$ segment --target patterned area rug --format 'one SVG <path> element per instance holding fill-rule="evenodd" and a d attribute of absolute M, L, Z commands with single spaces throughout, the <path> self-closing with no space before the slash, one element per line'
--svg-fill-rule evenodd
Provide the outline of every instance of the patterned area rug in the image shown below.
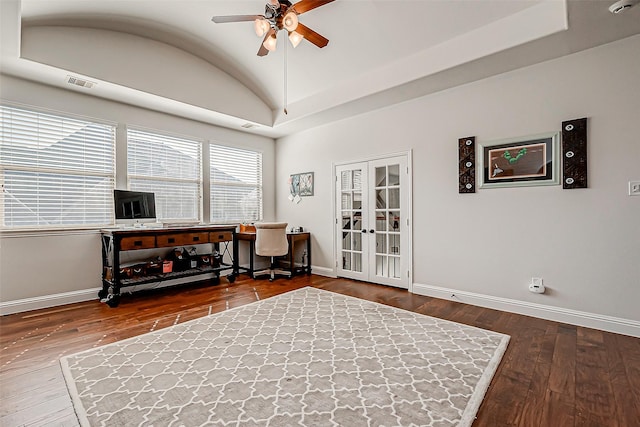
<path fill-rule="evenodd" d="M 80 424 L 87 426 L 268 426 L 470 426 L 509 340 L 508 336 L 314 288 L 305 288 L 63 358 L 61 364 Z"/>

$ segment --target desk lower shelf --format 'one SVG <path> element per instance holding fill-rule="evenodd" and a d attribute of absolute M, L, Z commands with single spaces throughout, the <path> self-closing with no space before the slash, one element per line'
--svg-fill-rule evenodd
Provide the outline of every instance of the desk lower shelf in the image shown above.
<path fill-rule="evenodd" d="M 182 278 L 214 273 L 216 274 L 216 280 L 219 280 L 220 272 L 228 270 L 233 267 L 231 264 L 223 264 L 219 267 L 201 267 L 180 271 L 174 271 L 169 273 L 153 274 L 129 278 L 120 280 L 121 287 L 135 286 L 139 285 Z M 227 278 L 233 283 L 234 279 L 232 276 Z M 112 281 L 106 281 L 107 283 L 112 284 Z"/>

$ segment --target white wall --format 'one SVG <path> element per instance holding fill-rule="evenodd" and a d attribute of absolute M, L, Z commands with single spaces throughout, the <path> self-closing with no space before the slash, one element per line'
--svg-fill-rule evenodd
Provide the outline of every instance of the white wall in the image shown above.
<path fill-rule="evenodd" d="M 95 230 L 70 232 L 19 232 L 7 231 L 0 233 L 0 303 L 5 307 L 18 300 L 40 298 L 45 306 L 47 298 L 56 294 L 80 292 L 79 299 L 86 298 L 81 291 L 101 287 L 101 249 L 99 233 Z M 264 217 L 274 218 L 274 141 L 269 138 L 239 132 L 85 95 L 74 91 L 67 91 L 3 75 L 0 78 L 0 100 L 6 101 L 118 123 L 119 131 L 126 124 L 207 140 L 220 144 L 260 150 L 263 154 Z M 126 154 L 126 135 L 118 131 L 117 152 Z M 117 180 L 120 186 L 126 181 L 122 175 L 127 173 L 119 168 Z"/>
<path fill-rule="evenodd" d="M 313 265 L 333 272 L 332 162 L 354 161 L 376 155 L 413 149 L 414 289 L 443 288 L 484 296 L 632 320 L 636 328 L 640 325 L 640 197 L 627 196 L 628 180 L 640 180 L 640 35 L 615 43 L 487 79 L 283 138 L 276 142 L 276 211 L 279 219 L 309 228 L 313 235 Z M 564 190 L 559 186 L 481 189 L 474 194 L 458 194 L 457 139 L 476 135 L 478 143 L 560 130 L 562 121 L 588 116 L 589 189 Z M 287 178 L 291 173 L 315 171 L 315 194 L 296 205 L 287 200 Z M 527 285 L 532 277 L 543 277 L 548 293 L 539 295 L 528 292 Z"/>

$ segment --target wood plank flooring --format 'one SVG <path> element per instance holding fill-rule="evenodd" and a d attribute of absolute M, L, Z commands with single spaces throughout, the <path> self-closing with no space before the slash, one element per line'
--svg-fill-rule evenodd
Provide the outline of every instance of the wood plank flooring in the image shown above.
<path fill-rule="evenodd" d="M 123 296 L 119 307 L 115 308 L 93 301 L 0 317 L 0 425 L 4 427 L 21 426 L 77 426 L 77 422 L 60 368 L 58 359 L 62 356 L 159 329 L 306 286 L 312 286 L 510 335 L 511 341 L 479 411 L 474 426 L 561 426 L 640 427 L 640 339 L 412 294 L 403 290 L 349 280 L 302 276 L 274 281 L 252 280 L 241 275 L 234 284 L 223 283 L 215 287 L 202 283 Z"/>

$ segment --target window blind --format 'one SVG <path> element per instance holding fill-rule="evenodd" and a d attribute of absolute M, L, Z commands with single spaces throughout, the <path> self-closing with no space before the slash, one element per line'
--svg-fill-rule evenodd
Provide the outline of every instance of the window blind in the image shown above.
<path fill-rule="evenodd" d="M 210 168 L 211 186 L 210 201 L 211 209 L 210 216 L 211 222 L 250 222 L 262 219 L 263 203 L 262 176 L 262 153 L 254 151 L 215 145 L 210 145 Z"/>
<path fill-rule="evenodd" d="M 171 221 L 200 221 L 200 200 L 202 192 L 201 164 L 202 150 L 202 145 L 200 141 L 148 132 L 134 129 L 127 129 L 127 164 L 128 182 L 130 190 L 151 192 L 155 193 L 156 213 L 158 220 Z"/>
<path fill-rule="evenodd" d="M 2 189 L 0 200 L 0 210 L 3 228 L 32 227 L 50 227 L 113 224 L 113 209 L 115 126 L 47 113 L 39 112 L 2 104 L 0 108 L 1 138 L 0 143 L 0 182 Z"/>

